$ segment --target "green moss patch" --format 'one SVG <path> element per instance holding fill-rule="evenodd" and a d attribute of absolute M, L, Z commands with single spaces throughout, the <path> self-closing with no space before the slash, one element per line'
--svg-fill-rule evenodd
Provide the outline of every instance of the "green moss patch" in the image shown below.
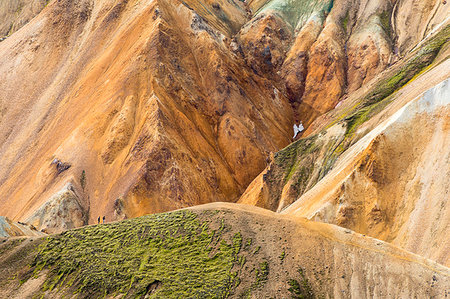
<path fill-rule="evenodd" d="M 300 165 L 300 161 L 299 158 L 312 153 L 318 150 L 316 143 L 317 135 L 315 135 L 310 137 L 299 140 L 291 144 L 279 152 L 275 154 L 275 164 L 279 167 L 284 168 L 284 180 L 285 182 L 292 178 L 293 175 L 297 170 Z"/>
<path fill-rule="evenodd" d="M 195 213 L 188 211 L 180 211 L 169 213 L 147 216 L 125 221 L 103 225 L 97 225 L 69 231 L 50 237 L 41 245 L 32 265 L 35 276 L 44 269 L 50 269 L 50 274 L 41 291 L 62 290 L 78 293 L 80 298 L 99 298 L 111 294 L 115 295 L 123 294 L 127 297 L 150 295 L 151 298 L 223 298 L 228 297 L 239 282 L 238 274 L 245 260 L 239 256 L 242 246 L 242 236 L 238 232 L 228 239 L 223 235 L 226 228 L 223 223 L 217 230 L 211 229 L 208 222 L 200 221 Z"/>
<path fill-rule="evenodd" d="M 311 188 L 331 170 L 342 153 L 361 138 L 364 134 L 355 134 L 362 125 L 380 112 L 395 99 L 394 93 L 413 80 L 432 65 L 440 50 L 450 39 L 450 26 L 447 26 L 413 53 L 408 60 L 400 62 L 387 71 L 386 76 L 382 79 L 353 106 L 345 111 L 327 126 L 326 129 L 341 122 L 346 129 L 344 134 L 326 142 L 322 142 L 316 135 L 296 141 L 274 155 L 274 160 L 264 177 L 264 181 L 269 189 L 271 207 L 265 207 L 273 210 L 278 208 L 278 204 L 284 186 L 289 182 L 291 183 L 290 190 L 297 198 Z M 383 12 L 380 17 L 382 25 L 386 30 L 390 30 L 389 13 Z M 344 17 L 342 26 L 347 26 L 348 17 Z M 316 163 L 320 155 L 321 163 Z"/>
<path fill-rule="evenodd" d="M 447 26 L 431 39 L 422 46 L 420 48 L 404 65 L 394 71 L 392 75 L 378 83 L 374 89 L 369 93 L 363 106 L 368 106 L 378 102 L 384 99 L 405 85 L 425 68 L 431 64 L 443 45 L 450 40 L 450 26 Z"/>
<path fill-rule="evenodd" d="M 299 277 L 296 279 L 289 279 L 288 282 L 290 288 L 288 289 L 293 299 L 311 299 L 315 298 L 314 294 L 308 280 L 305 276 L 301 267 L 298 270 Z"/>
<path fill-rule="evenodd" d="M 394 93 L 413 80 L 420 74 L 431 66 L 443 45 L 450 40 L 450 26 L 447 26 L 418 50 L 413 55 L 408 61 L 394 68 L 386 78 L 377 83 L 373 89 L 351 110 L 344 114 L 339 119 L 344 121 L 346 125 L 346 130 L 344 139 L 340 144 L 333 152 L 330 156 L 330 161 L 335 161 L 339 155 L 358 140 L 355 135 L 358 128 L 367 121 L 380 112 L 390 103 L 394 100 Z M 327 170 L 332 167 L 326 167 Z M 387 25 L 387 20 L 384 21 Z"/>

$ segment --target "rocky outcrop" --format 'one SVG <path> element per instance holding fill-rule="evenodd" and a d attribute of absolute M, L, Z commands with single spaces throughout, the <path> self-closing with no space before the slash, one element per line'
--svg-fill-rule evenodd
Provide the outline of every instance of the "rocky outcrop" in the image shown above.
<path fill-rule="evenodd" d="M 111 117 L 113 118 L 105 135 L 106 137 L 105 146 L 102 150 L 102 154 L 101 155 L 105 164 L 109 164 L 113 162 L 117 156 L 120 151 L 126 147 L 132 134 L 133 134 L 135 121 L 136 107 L 136 101 L 134 96 L 128 96 L 125 100 L 123 106 L 120 111 L 112 111 Z"/>
<path fill-rule="evenodd" d="M 26 222 L 30 223 L 40 231 L 48 233 L 53 233 L 82 226 L 88 224 L 88 209 L 85 203 L 81 201 L 75 190 L 73 185 L 69 183 L 60 191 L 54 195 L 47 201 L 29 217 Z"/>
<path fill-rule="evenodd" d="M 261 0 L 239 1 L 211 0 L 116 0 L 51 0 L 44 10 L 40 1 L 5 1 L 0 4 L 0 17 L 8 27 L 7 38 L 0 36 L 0 212 L 0 222 L 0 261 L 0 298 L 108 297 L 215 298 L 237 297 L 312 298 L 438 298 L 448 296 L 449 276 L 449 178 L 450 36 L 449 5 L 440 0 Z M 10 238 L 22 235 L 42 236 L 46 232 L 52 235 L 41 238 Z M 174 210 L 178 211 L 125 220 L 143 215 Z M 112 223 L 95 225 L 99 216 Z M 221 200 L 248 204 L 215 203 Z"/>
<path fill-rule="evenodd" d="M 362 137 L 366 133 L 357 133 L 357 128 L 379 113 L 383 114 L 384 106 L 393 101 L 399 101 L 401 94 L 392 94 L 398 89 L 419 74 L 428 64 L 431 68 L 442 62 L 441 57 L 445 57 L 446 47 L 442 45 L 447 40 L 448 32 L 443 31 L 425 44 L 430 50 L 424 51 L 415 51 L 369 85 L 366 89 L 356 93 L 342 102 L 340 107 L 326 115 L 307 130 L 305 134 L 310 136 L 297 141 L 272 156 L 266 169 L 247 189 L 241 198 L 239 202 L 254 204 L 276 211 L 280 211 L 295 201 L 303 194 L 310 189 L 330 171 L 341 154 Z M 441 48 L 443 53 L 437 56 Z"/>
<path fill-rule="evenodd" d="M 351 93 L 367 83 L 386 68 L 394 58 L 392 47 L 392 30 L 389 17 L 391 14 L 392 9 L 390 5 L 390 1 L 386 1 L 377 7 L 373 11 L 367 10 L 364 15 L 370 15 L 362 22 L 358 19 L 356 26 L 352 29 L 352 33 L 347 43 L 348 67 L 348 88 L 347 92 Z M 351 22 L 351 19 L 346 21 Z"/>
<path fill-rule="evenodd" d="M 448 23 L 450 8 L 447 1 L 431 1 L 409 0 L 401 0 L 395 2 L 393 9 L 393 15 L 391 19 L 392 28 L 395 33 L 396 41 L 396 51 L 400 55 L 404 55 L 411 49 L 417 46 L 424 38 L 438 30 L 440 30 Z"/>
<path fill-rule="evenodd" d="M 277 152 L 292 141 L 292 127 L 301 123 L 306 129 L 296 137 L 308 135 L 319 122 L 313 122 L 358 92 L 369 102 L 364 91 L 376 77 L 406 60 L 411 50 L 427 36 L 445 29 L 446 6 L 428 0 L 412 6 L 411 13 L 420 10 L 421 14 L 407 18 L 409 30 L 402 23 L 407 13 L 405 7 L 415 1 L 360 0 L 346 1 L 305 0 L 287 1 L 186 1 L 160 0 L 152 2 L 67 0 L 51 2 L 32 20 L 0 44 L 0 203 L 3 214 L 15 220 L 23 220 L 35 212 L 67 182 L 72 182 L 80 197 L 89 202 L 89 223 L 95 223 L 99 214 L 111 219 L 119 219 L 217 201 L 236 201 L 251 183 L 267 166 L 271 152 Z M 268 197 L 283 195 L 283 207 L 294 201 L 297 195 L 310 189 L 331 167 L 334 158 L 327 160 L 328 166 L 306 167 L 309 163 L 327 158 L 327 149 L 314 153 L 298 165 L 308 176 L 294 171 L 295 175 L 287 176 L 289 183 L 274 186 Z M 389 89 L 402 86 L 413 77 L 401 77 L 401 84 L 385 82 Z M 279 209 L 278 201 L 266 198 L 272 209 Z M 415 63 L 429 65 L 426 58 Z M 337 139 L 318 146 L 331 146 Z"/>
<path fill-rule="evenodd" d="M 20 222 L 14 222 L 4 216 L 0 216 L 0 238 L 20 237 L 27 236 L 29 237 L 34 236 L 41 236 L 46 235 L 39 231 L 33 226 L 29 224 Z"/>
<path fill-rule="evenodd" d="M 288 53 L 283 63 L 281 71 L 281 75 L 285 84 L 287 96 L 293 108 L 296 122 L 300 122 L 299 108 L 305 89 L 305 85 L 306 77 L 308 73 L 307 69 L 309 57 L 309 51 L 311 47 L 316 40 L 322 29 L 325 16 L 323 11 L 312 15 L 306 24 L 302 27 Z"/>
<path fill-rule="evenodd" d="M 90 198 L 90 223 L 96 221 L 98 215 L 106 215 L 109 220 L 116 215 L 115 202 L 121 197 L 124 214 L 130 217 L 220 200 L 235 201 L 250 181 L 264 168 L 267 154 L 288 144 L 291 136 L 292 113 L 287 99 L 273 83 L 254 72 L 228 48 L 231 35 L 244 24 L 245 14 L 241 3 L 211 3 L 214 14 L 201 10 L 196 3 L 181 3 L 169 1 L 141 4 L 135 9 L 130 1 L 113 7 L 110 2 L 56 1 L 49 4 L 48 8 L 0 49 L 8 57 L 1 62 L 2 84 L 0 99 L 2 108 L 7 105 L 3 98 L 18 104 L 6 108 L 0 127 L 2 162 L 0 174 L 2 201 L 6 214 L 20 219 L 26 215 L 18 203 L 25 201 L 29 211 L 37 211 L 43 202 L 57 192 L 62 181 L 71 180 L 76 190 L 84 190 L 83 198 Z M 72 166 L 55 177 L 49 166 L 55 156 Z M 11 49 L 31 35 L 35 36 L 33 46 L 25 47 L 20 54 Z M 29 64 L 19 58 L 27 52 L 37 68 L 32 75 L 28 70 Z M 12 88 L 19 77 L 31 83 L 18 93 Z M 12 120 L 20 115 L 20 125 L 14 126 Z M 28 190 L 30 182 L 35 182 L 32 195 Z M 85 189 L 79 185 L 84 172 Z M 29 161 L 24 152 L 33 153 Z M 35 47 L 45 42 L 45 47 Z"/>
<path fill-rule="evenodd" d="M 319 118 L 306 132 L 304 137 L 271 156 L 268 167 L 251 183 L 240 199 L 240 203 L 255 205 L 276 211 L 339 225 L 389 242 L 447 265 L 448 243 L 443 241 L 448 233 L 447 208 L 444 194 L 448 193 L 449 184 L 441 180 L 447 158 L 446 117 L 449 104 L 448 99 L 448 28 L 423 43 L 423 48 L 414 51 L 368 84 L 368 88 L 362 89 L 347 98 L 334 110 Z"/>
<path fill-rule="evenodd" d="M 274 77 L 285 59 L 288 50 L 292 41 L 292 28 L 279 17 L 275 14 L 262 14 L 251 21 L 242 28 L 239 34 L 239 40 L 242 45 L 241 49 L 246 58 L 246 63 L 253 71 L 270 77 Z"/>

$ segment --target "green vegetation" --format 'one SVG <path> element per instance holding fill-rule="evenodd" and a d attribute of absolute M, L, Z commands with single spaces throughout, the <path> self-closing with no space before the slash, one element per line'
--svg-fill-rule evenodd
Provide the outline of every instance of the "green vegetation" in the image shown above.
<path fill-rule="evenodd" d="M 280 182 L 283 181 L 282 185 L 276 184 L 282 187 L 283 186 L 290 181 L 293 181 L 292 186 L 296 191 L 299 194 L 304 192 L 311 178 L 312 173 L 314 169 L 314 160 L 321 147 L 317 143 L 318 136 L 315 135 L 310 137 L 299 140 L 291 144 L 279 152 L 275 154 L 274 161 L 276 172 L 272 173 L 273 178 Z"/>
<path fill-rule="evenodd" d="M 295 29 L 299 23 L 303 24 L 305 22 L 310 18 L 310 16 L 318 12 L 323 11 L 330 12 L 333 5 L 333 1 L 331 0 L 324 1 L 316 0 L 271 0 L 256 13 L 258 14 L 273 10 L 279 12 L 284 20 L 285 20 Z"/>
<path fill-rule="evenodd" d="M 345 134 L 330 140 L 325 144 L 316 135 L 301 139 L 291 144 L 276 154 L 274 161 L 265 177 L 269 187 L 273 202 L 277 202 L 285 185 L 291 181 L 292 190 L 298 196 L 304 193 L 307 189 L 325 176 L 333 167 L 340 155 L 359 139 L 364 134 L 355 134 L 362 125 L 380 112 L 395 99 L 394 93 L 410 82 L 432 65 L 442 46 L 450 41 L 450 26 L 447 26 L 418 49 L 410 55 L 408 59 L 395 65 L 386 73 L 385 77 L 375 84 L 373 88 L 354 105 L 345 111 L 326 127 L 326 129 L 342 121 L 346 129 Z M 380 14 L 380 21 L 385 30 L 390 30 L 390 15 L 387 11 Z M 324 156 L 319 170 L 315 170 L 317 158 L 319 154 Z M 342 19 L 343 26 L 347 26 L 348 16 Z"/>
<path fill-rule="evenodd" d="M 238 255 L 242 247 L 242 236 L 240 232 L 239 232 L 235 234 L 233 238 L 233 250 L 235 255 Z"/>
<path fill-rule="evenodd" d="M 2 260 L 0 267 L 0 284 L 12 290 L 19 288 L 28 288 L 27 283 L 31 277 L 42 279 L 30 289 L 32 298 L 53 297 L 99 298 L 240 298 L 263 297 L 268 292 L 272 292 L 275 288 L 270 282 L 276 279 L 287 281 L 291 276 L 285 267 L 276 257 L 281 253 L 279 259 L 286 262 L 287 248 L 279 243 L 277 238 L 272 241 L 264 241 L 267 234 L 254 226 L 258 222 L 251 218 L 245 218 L 240 221 L 237 214 L 230 215 L 231 210 L 197 211 L 185 210 L 146 216 L 125 221 L 89 226 L 42 238 L 10 240 L 0 243 L 0 256 Z M 242 230 L 233 229 L 233 223 L 241 223 Z M 288 292 L 287 286 L 280 290 L 286 296 Z M 284 247 L 277 254 L 277 244 Z M 303 278 L 298 284 L 304 289 Z"/>
<path fill-rule="evenodd" d="M 14 23 L 11 23 L 6 35 L 8 37 L 13 33 L 14 27 Z"/>
<path fill-rule="evenodd" d="M 376 103 L 384 99 L 405 85 L 426 67 L 431 64 L 443 45 L 450 40 L 450 26 L 448 26 L 420 48 L 411 59 L 409 59 L 407 63 L 395 72 L 394 74 L 378 83 L 371 93 L 369 93 L 364 104 L 365 107 Z"/>
<path fill-rule="evenodd" d="M 25 239 L 23 238 L 19 238 L 15 239 L 7 240 L 9 239 L 3 239 L 0 244 L 0 256 L 6 252 L 11 250 L 22 243 Z"/>
<path fill-rule="evenodd" d="M 383 110 L 394 98 L 393 94 L 398 90 L 413 80 L 431 65 L 438 54 L 443 45 L 450 40 L 450 26 L 447 26 L 429 41 L 424 44 L 407 62 L 394 69 L 386 79 L 380 81 L 375 86 L 360 103 L 347 112 L 336 121 L 343 120 L 346 124 L 346 131 L 343 139 L 338 144 L 328 151 L 319 175 L 319 179 L 326 175 L 342 152 L 343 152 L 359 139 L 355 138 L 356 130 L 364 123 Z"/>
<path fill-rule="evenodd" d="M 314 294 L 308 280 L 305 276 L 301 267 L 300 269 L 299 267 L 298 272 L 300 276 L 299 281 L 295 279 L 291 279 L 287 282 L 290 286 L 291 287 L 287 290 L 291 293 L 292 298 L 297 299 L 312 299 L 314 298 Z"/>
<path fill-rule="evenodd" d="M 285 148 L 279 152 L 275 154 L 275 163 L 278 167 L 282 167 L 285 171 L 284 183 L 291 179 L 293 175 L 297 170 L 302 160 L 298 157 L 303 157 L 316 151 L 320 148 L 316 145 L 317 135 L 315 135 L 310 137 L 298 140 Z"/>
<path fill-rule="evenodd" d="M 347 29 L 349 18 L 349 12 L 348 10 L 345 16 L 342 20 L 342 26 L 345 32 Z"/>
<path fill-rule="evenodd" d="M 127 294 L 127 296 L 142 296 L 146 294 L 163 298 L 226 298 L 239 283 L 238 273 L 245 262 L 243 258 L 238 256 L 242 246 L 242 236 L 237 232 L 229 242 L 223 233 L 226 227 L 223 223 L 217 231 L 209 229 L 209 222 L 200 222 L 196 214 L 188 211 L 179 211 L 170 213 L 147 216 L 115 223 L 92 226 L 70 231 L 49 237 L 41 246 L 32 265 L 35 275 L 48 268 L 50 272 L 42 291 L 66 288 L 84 298 L 97 298 L 109 295 Z M 264 265 L 259 276 L 260 282 L 267 276 L 267 265 Z"/>
<path fill-rule="evenodd" d="M 387 78 L 379 82 L 367 96 L 360 106 L 351 114 L 344 119 L 347 124 L 346 129 L 346 137 L 351 137 L 358 127 L 379 112 L 392 101 L 392 94 L 412 80 L 431 64 L 444 44 L 450 40 L 450 26 L 448 26 L 440 32 L 416 52 L 414 56 Z"/>
<path fill-rule="evenodd" d="M 269 266 L 267 261 L 263 261 L 265 262 L 260 263 L 258 268 L 253 270 L 255 273 L 255 279 L 254 283 L 250 286 L 250 288 L 246 290 L 243 294 L 241 294 L 240 298 L 251 298 L 251 295 L 253 291 L 257 289 L 262 287 L 268 280 L 269 270 Z"/>
<path fill-rule="evenodd" d="M 18 16 L 22 10 L 24 6 L 24 3 L 22 2 L 18 2 L 18 5 L 15 12 Z"/>
<path fill-rule="evenodd" d="M 392 32 L 391 23 L 391 18 L 390 20 L 391 15 L 391 11 L 386 10 L 382 12 L 379 17 L 380 17 L 381 26 L 382 26 L 384 31 L 390 36 L 391 36 Z"/>
<path fill-rule="evenodd" d="M 85 190 L 86 184 L 86 174 L 85 170 L 83 170 L 80 177 L 80 184 L 83 190 Z"/>
<path fill-rule="evenodd" d="M 256 276 L 256 280 L 254 286 L 254 288 L 260 287 L 267 282 L 269 273 L 269 268 L 268 263 L 269 262 L 265 261 L 259 264 L 259 268 L 255 270 Z"/>

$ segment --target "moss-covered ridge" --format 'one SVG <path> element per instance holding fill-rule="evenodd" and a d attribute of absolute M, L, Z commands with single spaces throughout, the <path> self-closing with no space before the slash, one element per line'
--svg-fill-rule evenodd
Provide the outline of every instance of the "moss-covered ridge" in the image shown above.
<path fill-rule="evenodd" d="M 413 80 L 431 65 L 441 49 L 450 39 L 450 26 L 447 26 L 427 42 L 408 59 L 405 63 L 393 68 L 393 70 L 384 79 L 380 80 L 355 109 L 343 117 L 347 124 L 346 135 L 352 135 L 360 125 L 382 110 L 385 106 L 393 100 L 391 96 L 395 92 Z"/>
<path fill-rule="evenodd" d="M 239 282 L 238 274 L 243 262 L 239 258 L 243 238 L 237 233 L 230 239 L 226 239 L 223 234 L 225 228 L 223 224 L 215 229 L 211 228 L 208 222 L 201 222 L 195 213 L 188 211 L 180 211 L 171 213 L 158 214 L 110 224 L 92 226 L 70 231 L 50 237 L 42 244 L 32 266 L 35 270 L 33 275 L 37 275 L 44 269 L 49 269 L 50 273 L 43 287 L 42 292 L 60 289 L 76 293 L 81 297 L 90 298 L 102 297 L 109 294 L 114 296 L 122 293 L 132 297 L 146 294 L 161 298 L 226 298 Z"/>
<path fill-rule="evenodd" d="M 8 297 L 12 293 L 28 298 L 235 298 L 265 297 L 266 293 L 285 298 L 290 292 L 289 283 L 296 275 L 295 268 L 307 266 L 306 260 L 299 261 L 296 249 L 289 246 L 288 235 L 294 228 L 284 228 L 295 224 L 288 221 L 280 226 L 280 219 L 219 206 L 157 214 L 108 224 L 100 224 L 67 231 L 63 233 L 42 238 L 5 239 L 0 241 L 0 298 Z M 313 271 L 308 267 L 307 273 L 310 280 Z M 302 283 L 301 289 L 310 290 L 309 281 L 306 288 Z"/>

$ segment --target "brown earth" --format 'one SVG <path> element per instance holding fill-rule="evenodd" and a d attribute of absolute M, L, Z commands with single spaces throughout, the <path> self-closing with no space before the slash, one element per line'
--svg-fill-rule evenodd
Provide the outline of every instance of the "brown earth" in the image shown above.
<path fill-rule="evenodd" d="M 98 217 L 106 216 L 106 222 L 189 207 L 203 221 L 213 221 L 215 229 L 226 222 L 228 239 L 239 233 L 258 250 L 251 255 L 247 250 L 239 273 L 242 284 L 234 289 L 233 298 L 239 294 L 282 298 L 292 295 L 292 277 L 308 282 L 317 297 L 356 298 L 444 298 L 450 289 L 449 194 L 450 6 L 444 1 L 420 0 L 269 0 L 231 1 L 213 0 L 98 1 L 86 0 L 22 1 L 7 0 L 0 3 L 0 213 L 0 237 L 0 259 L 0 297 L 27 298 L 42 293 L 50 299 L 74 294 L 67 290 L 47 290 L 51 271 L 44 270 L 30 280 L 30 265 L 35 259 L 45 231 L 57 239 L 59 232 L 97 223 Z M 293 138 L 292 125 L 301 123 L 305 130 Z M 261 259 L 269 269 L 263 283 L 260 276 Z M 162 287 L 157 282 L 150 292 Z"/>
<path fill-rule="evenodd" d="M 284 212 L 336 224 L 376 238 L 390 242 L 408 250 L 432 259 L 448 266 L 450 262 L 448 254 L 450 245 L 446 237 L 449 233 L 448 193 L 449 189 L 447 161 L 450 153 L 448 143 L 450 86 L 448 79 L 410 103 L 377 127 L 345 153 L 336 167 L 315 186 Z"/>

